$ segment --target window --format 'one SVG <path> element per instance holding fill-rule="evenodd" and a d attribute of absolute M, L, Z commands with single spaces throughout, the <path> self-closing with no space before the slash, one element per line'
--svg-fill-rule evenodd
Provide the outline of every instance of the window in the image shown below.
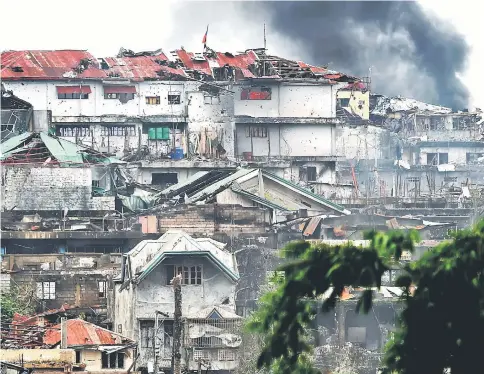
<path fill-rule="evenodd" d="M 211 359 L 210 355 L 211 351 L 209 350 L 198 349 L 194 349 L 193 353 L 193 357 L 194 361 L 203 360 L 209 360 Z"/>
<path fill-rule="evenodd" d="M 348 98 L 340 98 L 337 100 L 337 104 L 341 107 L 349 107 L 350 99 Z"/>
<path fill-rule="evenodd" d="M 81 363 L 81 351 L 76 350 L 75 353 L 76 357 L 75 358 L 76 361 L 74 362 L 78 364 Z"/>
<path fill-rule="evenodd" d="M 307 169 L 307 180 L 310 181 L 316 181 L 317 177 L 316 167 L 308 166 Z"/>
<path fill-rule="evenodd" d="M 180 104 L 181 102 L 181 94 L 177 92 L 170 92 L 168 95 L 168 104 L 173 105 Z"/>
<path fill-rule="evenodd" d="M 152 173 L 152 185 L 156 185 L 170 187 L 168 186 L 173 185 L 178 183 L 178 174 L 176 173 Z"/>
<path fill-rule="evenodd" d="M 101 129 L 101 135 L 104 136 L 135 136 L 136 134 L 136 129 L 134 125 L 129 125 L 127 126 L 103 126 Z"/>
<path fill-rule="evenodd" d="M 266 138 L 267 136 L 267 129 L 266 127 L 256 126 L 249 126 L 251 127 L 246 127 L 246 137 L 255 137 Z"/>
<path fill-rule="evenodd" d="M 98 180 L 92 180 L 92 187 L 98 188 L 100 185 L 100 181 Z"/>
<path fill-rule="evenodd" d="M 154 344 L 154 321 L 140 321 L 140 340 L 141 348 L 153 348 Z"/>
<path fill-rule="evenodd" d="M 57 125 L 56 128 L 56 134 L 57 136 L 66 137 L 84 137 L 89 136 L 90 132 L 89 131 L 89 125 L 73 125 L 67 126 L 61 125 Z"/>
<path fill-rule="evenodd" d="M 467 163 L 473 163 L 477 162 L 479 158 L 483 157 L 484 155 L 483 153 L 467 153 L 466 155 L 466 159 Z"/>
<path fill-rule="evenodd" d="M 134 93 L 105 93 L 104 95 L 104 99 L 118 99 L 123 102 L 126 102 L 134 99 L 135 95 Z"/>
<path fill-rule="evenodd" d="M 2 133 L 4 131 L 13 131 L 14 129 L 14 125 L 12 124 L 1 124 L 1 129 Z"/>
<path fill-rule="evenodd" d="M 407 177 L 407 181 L 410 183 L 419 183 L 420 181 L 420 177 Z"/>
<path fill-rule="evenodd" d="M 118 330 L 117 328 L 118 331 L 117 332 L 121 334 L 122 332 L 122 324 L 118 324 Z"/>
<path fill-rule="evenodd" d="M 436 116 L 438 117 L 432 116 L 434 117 L 430 117 L 430 130 L 440 130 L 445 128 L 444 119 L 445 118 Z"/>
<path fill-rule="evenodd" d="M 45 300 L 54 300 L 55 298 L 55 282 L 37 282 L 36 285 L 36 294 L 38 299 Z"/>
<path fill-rule="evenodd" d="M 228 349 L 220 349 L 222 350 L 218 350 L 218 361 L 235 361 L 237 356 L 236 354 L 236 350 Z"/>
<path fill-rule="evenodd" d="M 145 98 L 146 100 L 146 104 L 149 105 L 159 105 L 161 103 L 160 98 L 159 96 L 150 96 Z"/>
<path fill-rule="evenodd" d="M 453 117 L 452 121 L 453 123 L 453 129 L 456 130 L 465 130 L 469 128 L 471 126 L 472 122 L 470 118 L 468 117 L 459 116 L 457 117 Z"/>
<path fill-rule="evenodd" d="M 87 99 L 89 98 L 89 94 L 85 93 L 58 93 L 58 99 Z"/>
<path fill-rule="evenodd" d="M 348 336 L 347 341 L 353 343 L 360 343 L 364 344 L 366 341 L 366 327 L 349 327 L 348 330 Z"/>
<path fill-rule="evenodd" d="M 107 294 L 106 292 L 107 288 L 107 282 L 105 281 L 98 281 L 98 296 L 101 298 L 105 298 Z"/>
<path fill-rule="evenodd" d="M 176 275 L 181 274 L 182 276 L 182 285 L 201 285 L 202 281 L 202 266 L 189 266 L 171 265 L 167 265 L 167 275 L 166 284 L 169 285 L 171 281 Z"/>
<path fill-rule="evenodd" d="M 105 352 L 102 352 L 102 368 L 105 369 L 123 369 L 124 367 L 124 353 L 113 353 L 109 354 Z"/>
<path fill-rule="evenodd" d="M 440 153 L 438 154 L 439 160 L 439 164 L 447 164 L 448 162 L 448 153 Z"/>
<path fill-rule="evenodd" d="M 220 104 L 220 98 L 217 96 L 204 96 L 204 104 L 213 105 Z"/>
<path fill-rule="evenodd" d="M 457 182 L 458 178 L 456 177 L 444 177 L 444 182 L 449 183 L 453 183 Z"/>
<path fill-rule="evenodd" d="M 436 153 L 427 153 L 427 165 L 438 165 L 438 154 Z"/>
<path fill-rule="evenodd" d="M 253 87 L 249 88 L 246 88 L 241 91 L 241 100 L 271 100 L 271 95 L 272 91 L 270 87 Z"/>

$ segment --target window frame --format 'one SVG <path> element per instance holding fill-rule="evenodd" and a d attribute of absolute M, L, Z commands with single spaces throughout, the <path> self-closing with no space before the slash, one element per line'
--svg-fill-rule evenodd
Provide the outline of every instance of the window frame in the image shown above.
<path fill-rule="evenodd" d="M 105 280 L 98 280 L 98 297 L 101 298 L 106 298 L 107 296 L 107 281 Z"/>
<path fill-rule="evenodd" d="M 140 324 L 139 336 L 140 348 L 153 348 L 154 346 L 155 332 L 155 321 L 153 320 L 143 320 L 139 322 Z M 144 334 L 143 331 L 147 331 Z"/>
<path fill-rule="evenodd" d="M 136 126 L 134 125 L 104 125 L 102 126 L 101 127 L 101 136 L 116 136 L 120 137 L 129 136 L 136 136 Z"/>
<path fill-rule="evenodd" d="M 169 105 L 180 105 L 181 103 L 181 92 L 177 92 L 175 91 L 173 92 L 169 92 L 167 96 L 167 100 Z"/>
<path fill-rule="evenodd" d="M 247 126 L 245 129 L 246 133 L 246 137 L 251 138 L 267 138 L 268 136 L 268 128 L 265 126 Z"/>
<path fill-rule="evenodd" d="M 89 94 L 87 93 L 57 93 L 57 98 L 60 100 L 81 99 L 89 99 Z"/>
<path fill-rule="evenodd" d="M 55 300 L 56 298 L 56 282 L 48 281 L 40 281 L 36 282 L 36 297 L 41 300 Z"/>
<path fill-rule="evenodd" d="M 146 105 L 159 105 L 161 104 L 161 100 L 160 96 L 145 96 L 145 101 Z"/>
<path fill-rule="evenodd" d="M 102 352 L 101 361 L 101 368 L 104 369 L 124 369 L 125 367 L 125 361 L 126 357 L 124 352 L 118 352 L 110 353 Z M 120 360 L 120 358 L 121 357 L 123 358 Z M 120 366 L 120 362 L 121 361 L 121 364 Z"/>
<path fill-rule="evenodd" d="M 198 286 L 202 285 L 203 281 L 203 264 L 195 265 L 187 265 L 173 264 L 171 265 L 167 265 L 167 273 L 166 285 L 170 285 L 172 278 L 177 275 L 181 272 L 182 276 L 182 286 Z M 169 274 L 173 274 L 172 275 L 171 279 Z"/>
<path fill-rule="evenodd" d="M 88 125 L 57 125 L 56 128 L 56 136 L 63 137 L 86 137 L 90 135 L 90 126 Z"/>

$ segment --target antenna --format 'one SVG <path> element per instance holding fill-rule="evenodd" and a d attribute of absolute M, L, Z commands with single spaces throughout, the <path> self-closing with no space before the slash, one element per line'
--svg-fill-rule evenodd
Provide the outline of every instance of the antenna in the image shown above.
<path fill-rule="evenodd" d="M 266 50 L 266 25 L 264 22 L 264 31 L 263 29 L 264 33 L 263 31 L 264 37 L 264 50 Z"/>

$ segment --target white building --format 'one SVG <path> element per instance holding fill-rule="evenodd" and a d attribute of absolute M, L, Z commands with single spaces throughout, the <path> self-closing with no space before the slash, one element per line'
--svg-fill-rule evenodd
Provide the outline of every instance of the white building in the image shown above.
<path fill-rule="evenodd" d="M 121 275 L 115 281 L 113 311 L 115 328 L 138 342 L 140 356 L 136 365 L 142 372 L 154 368 L 171 368 L 173 333 L 174 295 L 171 281 L 175 275 L 182 274 L 182 315 L 184 322 L 182 350 L 183 361 L 192 371 L 198 368 L 197 359 L 205 359 L 212 364 L 212 370 L 233 370 L 237 366 L 238 348 L 241 342 L 240 333 L 240 317 L 235 314 L 235 288 L 239 278 L 235 256 L 223 248 L 226 245 L 208 238 L 196 239 L 181 231 L 169 231 L 156 240 L 146 240 L 140 243 L 125 255 Z"/>

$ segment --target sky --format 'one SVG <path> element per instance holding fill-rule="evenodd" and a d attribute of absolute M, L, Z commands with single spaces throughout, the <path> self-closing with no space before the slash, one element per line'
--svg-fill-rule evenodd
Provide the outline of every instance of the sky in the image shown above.
<path fill-rule="evenodd" d="M 324 59 L 309 52 L 303 42 L 285 29 L 285 24 L 278 23 L 277 1 L 262 5 L 261 3 L 183 1 L 167 0 L 147 0 L 134 3 L 106 0 L 102 1 L 86 0 L 75 2 L 55 0 L 28 0 L 7 2 L 2 0 L 2 14 L 22 14 L 22 18 L 2 16 L 3 33 L 0 43 L 1 50 L 46 49 L 88 49 L 95 57 L 114 56 L 121 46 L 135 51 L 163 49 L 166 53 L 182 46 L 189 51 L 202 52 L 202 38 L 209 23 L 208 45 L 215 50 L 236 52 L 263 46 L 263 26 L 266 22 L 267 46 L 269 53 L 320 65 L 328 64 L 331 69 L 339 70 L 329 55 L 328 61 L 312 61 L 316 58 Z M 442 22 L 463 38 L 469 47 L 466 66 L 458 76 L 469 92 L 467 107 L 471 109 L 478 107 L 484 109 L 484 93 L 480 71 L 484 65 L 484 29 L 482 24 L 483 4 L 472 5 L 469 0 L 443 2 L 438 0 L 418 0 L 430 22 L 442 27 Z M 387 94 L 399 94 L 420 99 L 425 98 L 437 105 L 440 97 L 434 92 L 439 83 L 423 74 L 419 77 L 418 64 L 411 66 L 395 59 L 390 62 L 396 66 L 389 68 L 369 51 L 363 55 L 368 65 L 375 57 L 372 73 L 379 84 L 377 88 Z M 408 38 L 386 39 L 381 35 L 372 34 L 356 24 L 353 32 L 359 31 L 370 42 L 375 39 L 381 44 L 388 43 L 388 48 L 397 40 L 399 50 L 413 51 Z M 9 30 L 9 38 L 5 37 L 5 30 Z M 382 86 L 388 81 L 387 88 Z"/>

